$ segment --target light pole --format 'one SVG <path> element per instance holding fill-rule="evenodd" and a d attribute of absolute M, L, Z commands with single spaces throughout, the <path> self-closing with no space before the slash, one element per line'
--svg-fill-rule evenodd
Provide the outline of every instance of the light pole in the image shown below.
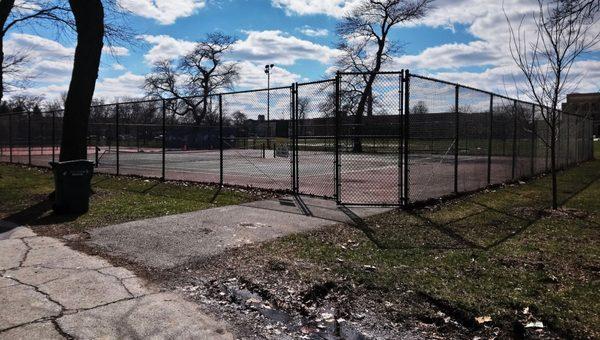
<path fill-rule="evenodd" d="M 266 133 L 267 141 L 267 148 L 270 148 L 270 78 L 271 70 L 273 69 L 274 65 L 275 64 L 267 64 L 264 71 L 267 76 L 267 135 Z"/>

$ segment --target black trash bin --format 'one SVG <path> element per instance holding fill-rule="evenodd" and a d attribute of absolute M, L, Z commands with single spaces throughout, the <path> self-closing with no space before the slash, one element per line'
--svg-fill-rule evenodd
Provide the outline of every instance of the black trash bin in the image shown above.
<path fill-rule="evenodd" d="M 54 174 L 55 186 L 55 191 L 53 209 L 56 213 L 60 214 L 69 213 L 78 214 L 87 212 L 89 208 L 89 199 L 91 192 L 91 179 L 93 175 L 93 162 L 86 160 L 73 160 L 75 161 L 57 162 L 50 162 Z"/>

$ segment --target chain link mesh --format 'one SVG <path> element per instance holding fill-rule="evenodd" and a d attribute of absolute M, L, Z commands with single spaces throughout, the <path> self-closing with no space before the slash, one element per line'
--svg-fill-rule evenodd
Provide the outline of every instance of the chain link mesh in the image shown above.
<path fill-rule="evenodd" d="M 458 122 L 459 126 L 458 130 L 459 134 L 458 139 L 458 181 L 457 190 L 460 192 L 467 192 L 476 190 L 487 186 L 487 174 L 490 124 L 490 95 L 483 92 L 465 88 L 459 88 Z"/>
<path fill-rule="evenodd" d="M 229 93 L 200 97 L 142 101 L 91 107 L 87 143 L 88 159 L 97 163 L 97 172 L 225 184 L 287 191 L 324 197 L 336 197 L 341 203 L 399 205 L 408 197 L 408 202 L 417 202 L 480 189 L 490 184 L 506 183 L 550 170 L 551 133 L 548 109 L 474 89 L 426 77 L 402 73 L 384 72 L 373 78 L 371 74 L 340 74 L 339 78 L 278 88 Z M 47 166 L 49 161 L 58 160 L 62 130 L 63 111 L 41 112 L 0 114 L 0 161 Z M 556 133 L 557 168 L 564 168 L 593 158 L 593 122 L 589 117 L 559 112 Z"/>
<path fill-rule="evenodd" d="M 399 145 L 401 138 L 401 90 L 402 79 L 400 73 L 387 73 L 378 75 L 372 82 L 369 90 L 370 81 L 367 75 L 342 75 L 340 82 L 340 161 L 340 200 L 346 203 L 369 204 L 398 204 L 400 200 L 399 180 L 401 156 Z"/>
<path fill-rule="evenodd" d="M 409 84 L 409 176 L 408 181 L 410 193 L 409 198 L 411 202 L 423 201 L 433 198 L 446 196 L 452 194 L 454 190 L 454 173 L 456 122 L 455 106 L 456 92 L 456 86 L 416 76 L 411 76 Z"/>
<path fill-rule="evenodd" d="M 327 80 L 327 81 L 303 84 L 299 84 L 297 88 L 296 107 L 297 131 L 297 171 L 298 191 L 303 194 L 327 197 L 334 197 L 335 193 L 335 140 L 336 128 L 335 113 L 336 85 L 335 80 Z"/>
<path fill-rule="evenodd" d="M 286 87 L 276 89 L 229 94 L 223 95 L 223 121 L 228 127 L 223 139 L 224 159 L 223 166 L 224 180 L 226 184 L 257 187 L 276 190 L 291 190 L 291 141 L 290 137 L 291 119 L 291 88 Z"/>
<path fill-rule="evenodd" d="M 92 107 L 90 114 L 88 130 L 88 159 L 94 162 L 99 172 L 113 174 L 117 174 L 117 135 L 116 122 L 117 118 L 116 113 L 117 109 L 115 104 L 102 106 Z"/>

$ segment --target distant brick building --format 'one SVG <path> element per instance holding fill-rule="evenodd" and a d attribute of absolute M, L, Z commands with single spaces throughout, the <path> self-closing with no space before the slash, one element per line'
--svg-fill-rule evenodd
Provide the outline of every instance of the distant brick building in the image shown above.
<path fill-rule="evenodd" d="M 594 134 L 596 137 L 600 136 L 600 92 L 596 93 L 575 93 L 567 95 L 567 102 L 562 104 L 563 110 L 584 115 L 588 115 L 593 118 Z"/>

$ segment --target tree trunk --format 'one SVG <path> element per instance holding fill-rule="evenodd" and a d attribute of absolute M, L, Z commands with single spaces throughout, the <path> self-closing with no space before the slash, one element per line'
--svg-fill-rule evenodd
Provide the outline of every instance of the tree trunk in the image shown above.
<path fill-rule="evenodd" d="M 551 140 L 550 144 L 551 160 L 551 166 L 552 188 L 552 209 L 558 209 L 557 185 L 556 162 L 556 122 L 554 117 L 553 119 L 553 126 L 551 129 Z"/>
<path fill-rule="evenodd" d="M 4 64 L 4 56 L 5 58 L 3 47 L 3 41 L 5 34 L 4 28 L 11 12 L 14 6 L 15 0 L 0 0 L 0 27 L 1 31 L 0 38 L 0 103 L 2 102 L 4 93 L 4 80 L 3 76 Z"/>
<path fill-rule="evenodd" d="M 0 103 L 2 102 L 4 93 L 4 79 L 3 74 L 4 66 L 3 68 L 4 62 L 4 57 L 5 57 L 3 49 L 3 40 L 4 36 L 0 37 L 0 66 L 1 64 L 0 71 Z"/>
<path fill-rule="evenodd" d="M 372 86 L 375 80 L 377 72 L 379 72 L 379 67 L 377 67 L 375 71 L 370 74 L 365 87 L 364 91 L 361 95 L 355 115 L 355 119 L 353 131 L 353 153 L 362 153 L 362 142 L 361 138 L 362 130 L 362 120 L 368 100 L 370 96 L 369 95 L 372 91 Z"/>
<path fill-rule="evenodd" d="M 372 117 L 373 115 L 373 97 L 372 88 L 368 95 L 367 102 L 367 117 Z"/>
<path fill-rule="evenodd" d="M 378 42 L 378 49 L 375 58 L 375 66 L 369 75 L 364 91 L 361 96 L 356 113 L 355 118 L 353 145 L 353 152 L 358 153 L 362 152 L 362 144 L 361 140 L 362 128 L 362 117 L 365 111 L 365 107 L 370 97 L 372 100 L 372 88 L 378 72 L 381 70 L 382 58 L 385 46 L 386 38 L 387 34 L 384 34 Z"/>
<path fill-rule="evenodd" d="M 70 5 L 76 22 L 77 39 L 72 76 L 65 104 L 60 155 L 60 161 L 87 159 L 87 137 L 90 109 L 97 79 L 103 45 L 104 29 L 104 12 L 101 0 L 69 0 Z"/>

